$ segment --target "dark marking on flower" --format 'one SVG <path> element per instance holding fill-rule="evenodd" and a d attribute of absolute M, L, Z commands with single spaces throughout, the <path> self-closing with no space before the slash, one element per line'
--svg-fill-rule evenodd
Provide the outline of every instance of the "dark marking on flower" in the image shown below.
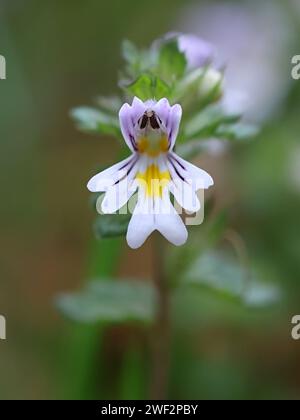
<path fill-rule="evenodd" d="M 138 158 L 136 155 L 133 159 L 128 162 L 118 170 L 120 171 L 126 168 L 128 168 L 127 169 L 124 175 L 113 184 L 113 185 L 117 185 L 118 184 L 123 180 L 130 174 L 132 170 L 135 166 L 138 160 Z"/>
<path fill-rule="evenodd" d="M 160 126 L 158 122 L 155 114 L 153 112 L 153 115 L 149 118 L 151 127 L 154 129 L 159 129 L 160 127 Z"/>
<path fill-rule="evenodd" d="M 186 182 L 185 178 L 183 177 L 175 165 L 171 158 L 173 156 L 168 156 L 168 159 L 170 163 L 175 171 L 178 177 L 184 182 Z"/>
<path fill-rule="evenodd" d="M 172 155 L 170 155 L 170 158 L 174 160 L 182 169 L 186 171 L 186 169 L 182 163 Z"/>
<path fill-rule="evenodd" d="M 149 124 L 152 128 L 153 129 L 159 129 L 160 127 L 158 120 L 161 122 L 160 118 L 156 115 L 154 111 L 146 111 L 143 115 L 139 120 L 138 122 L 140 127 L 140 129 L 144 129 Z"/>
<path fill-rule="evenodd" d="M 145 113 L 141 119 L 140 120 L 140 128 L 143 129 L 145 128 L 148 122 L 148 117 L 146 113 Z"/>
<path fill-rule="evenodd" d="M 130 139 L 133 147 L 136 152 L 137 150 L 137 148 L 136 143 L 134 138 L 130 133 Z"/>

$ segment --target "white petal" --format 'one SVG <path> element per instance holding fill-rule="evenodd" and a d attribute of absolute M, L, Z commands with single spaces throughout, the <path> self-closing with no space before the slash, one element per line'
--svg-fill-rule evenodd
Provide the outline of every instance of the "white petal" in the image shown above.
<path fill-rule="evenodd" d="M 126 239 L 129 246 L 134 249 L 139 248 L 146 240 L 155 229 L 155 223 L 153 211 L 151 212 L 152 200 L 148 199 L 141 193 L 139 193 L 139 198 L 128 227 Z"/>
<path fill-rule="evenodd" d="M 112 214 L 124 206 L 135 192 L 137 188 L 137 184 L 132 182 L 130 178 L 127 177 L 120 182 L 108 188 L 102 203 L 101 208 L 102 212 L 108 214 Z"/>
<path fill-rule="evenodd" d="M 132 120 L 134 125 L 136 124 L 138 120 L 144 113 L 147 107 L 147 105 L 137 97 L 134 97 L 131 108 L 132 108 L 131 115 L 132 113 Z"/>
<path fill-rule="evenodd" d="M 214 184 L 212 177 L 205 171 L 190 163 L 180 157 L 173 152 L 168 155 L 171 157 L 171 162 L 177 170 L 185 180 L 192 184 L 196 191 L 199 189 L 206 189 Z"/>
<path fill-rule="evenodd" d="M 179 177 L 172 180 L 169 188 L 171 192 L 174 196 L 177 202 L 181 207 L 187 211 L 192 212 L 196 212 L 200 210 L 201 205 L 196 193 L 195 189 L 193 189 L 191 185 L 183 181 Z"/>
<path fill-rule="evenodd" d="M 182 114 L 182 110 L 181 105 L 177 104 L 171 107 L 171 108 L 167 126 L 169 138 L 169 142 L 170 144 L 169 149 L 172 150 L 176 141 L 176 140 L 178 133 Z"/>
<path fill-rule="evenodd" d="M 112 186 L 116 182 L 124 176 L 126 175 L 128 168 L 130 168 L 130 164 L 134 163 L 135 156 L 131 155 L 131 156 L 124 160 L 116 164 L 97 174 L 91 178 L 86 187 L 92 192 L 99 192 L 106 191 L 108 187 Z"/>
<path fill-rule="evenodd" d="M 155 214 L 155 228 L 170 242 L 176 246 L 181 246 L 186 242 L 188 237 L 188 233 L 186 227 L 183 222 L 181 218 L 176 211 L 171 203 L 167 194 L 165 194 L 163 198 L 156 199 L 157 206 L 160 210 L 160 214 Z"/>
<path fill-rule="evenodd" d="M 132 117 L 132 109 L 130 105 L 126 103 L 121 107 L 121 108 L 119 112 L 119 118 L 121 131 L 126 143 L 131 151 L 132 151 L 136 150 L 136 148 L 134 136 L 134 129 Z"/>
<path fill-rule="evenodd" d="M 166 98 L 162 98 L 157 102 L 153 108 L 153 111 L 158 115 L 162 122 L 165 128 L 167 127 L 170 110 L 171 108 L 169 102 Z"/>

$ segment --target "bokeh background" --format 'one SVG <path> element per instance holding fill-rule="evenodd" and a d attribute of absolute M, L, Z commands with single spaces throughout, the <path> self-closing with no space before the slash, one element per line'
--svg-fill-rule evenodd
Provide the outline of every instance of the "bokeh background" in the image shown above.
<path fill-rule="evenodd" d="M 7 318 L 7 341 L 0 341 L 0 399 L 128 398 L 147 398 L 148 377 L 151 370 L 147 344 L 149 338 L 144 329 L 136 326 L 80 326 L 65 320 L 55 307 L 54 299 L 59 292 L 79 289 L 87 278 L 110 270 L 120 277 L 151 278 L 153 270 L 151 247 L 149 243 L 139 251 L 130 251 L 123 241 L 115 258 L 107 258 L 107 250 L 114 245 L 114 240 L 94 242 L 92 228 L 94 212 L 90 205 L 86 182 L 100 164 L 110 164 L 117 157 L 118 145 L 111 137 L 89 136 L 76 130 L 69 116 L 70 109 L 81 104 L 90 104 L 95 95 L 115 93 L 118 71 L 121 65 L 120 46 L 122 39 L 130 39 L 140 46 L 147 46 L 156 38 L 169 31 L 189 32 L 205 37 L 216 45 L 227 68 L 228 107 L 243 109 L 248 119 L 261 125 L 261 133 L 251 141 L 229 147 L 215 142 L 201 158 L 201 163 L 215 178 L 214 198 L 220 208 L 227 210 L 229 229 L 236 232 L 251 265 L 264 274 L 280 291 L 280 297 L 272 306 L 253 308 L 240 308 L 205 290 L 192 304 L 198 311 L 188 311 L 180 303 L 175 308 L 169 390 L 169 398 L 248 399 L 298 399 L 300 395 L 300 343 L 291 339 L 291 317 L 300 313 L 300 147 L 299 140 L 300 82 L 291 79 L 291 57 L 300 53 L 300 9 L 298 0 L 232 1 L 126 0 L 72 0 L 0 0 L 0 52 L 7 60 L 7 80 L 0 82 L 1 195 L 0 278 L 0 313 Z"/>

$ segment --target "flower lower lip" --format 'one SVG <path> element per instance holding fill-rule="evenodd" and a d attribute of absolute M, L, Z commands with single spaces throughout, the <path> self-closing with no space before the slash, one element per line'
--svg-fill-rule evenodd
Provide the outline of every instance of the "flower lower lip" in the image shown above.
<path fill-rule="evenodd" d="M 161 171 L 159 167 L 155 164 L 151 164 L 143 173 L 139 172 L 136 176 L 140 186 L 145 189 L 147 196 L 152 197 L 162 197 L 163 188 L 165 188 L 170 181 L 171 177 L 169 171 Z"/>

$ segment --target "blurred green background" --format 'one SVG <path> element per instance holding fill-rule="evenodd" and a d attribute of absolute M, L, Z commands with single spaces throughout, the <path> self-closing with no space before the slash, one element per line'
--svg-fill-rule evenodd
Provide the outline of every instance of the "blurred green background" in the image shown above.
<path fill-rule="evenodd" d="M 199 294 L 188 293 L 173 306 L 172 347 L 168 398 L 249 399 L 298 399 L 300 395 L 300 343 L 291 339 L 291 317 L 300 313 L 300 147 L 299 140 L 300 82 L 291 79 L 291 57 L 300 53 L 300 7 L 297 1 L 208 2 L 185 0 L 120 1 L 80 0 L 67 1 L 0 0 L 0 52 L 7 60 L 7 80 L 0 80 L 1 197 L 0 312 L 7 318 L 7 341 L 0 341 L 0 399 L 122 398 L 146 398 L 151 367 L 148 351 L 149 336 L 142 327 L 137 325 L 96 327 L 78 326 L 62 318 L 54 306 L 54 298 L 60 292 L 79 288 L 87 277 L 114 270 L 116 275 L 150 279 L 153 272 L 151 247 L 149 243 L 137 251 L 130 251 L 123 239 L 114 259 L 107 261 L 107 250 L 115 244 L 113 240 L 94 243 L 92 229 L 94 214 L 90 206 L 86 182 L 100 165 L 113 162 L 118 152 L 118 144 L 111 138 L 84 135 L 77 131 L 69 116 L 70 109 L 81 104 L 89 104 L 96 95 L 114 93 L 121 64 L 120 45 L 123 38 L 130 39 L 140 46 L 145 46 L 169 30 L 196 33 L 213 41 L 226 57 L 230 84 L 249 91 L 250 105 L 245 107 L 249 119 L 262 125 L 261 134 L 253 140 L 230 147 L 218 144 L 202 155 L 200 162 L 215 178 L 214 200 L 219 209 L 226 209 L 229 229 L 237 235 L 251 265 L 281 291 L 275 304 L 264 307 L 241 307 L 204 288 Z M 234 94 L 229 103 L 234 106 Z"/>

